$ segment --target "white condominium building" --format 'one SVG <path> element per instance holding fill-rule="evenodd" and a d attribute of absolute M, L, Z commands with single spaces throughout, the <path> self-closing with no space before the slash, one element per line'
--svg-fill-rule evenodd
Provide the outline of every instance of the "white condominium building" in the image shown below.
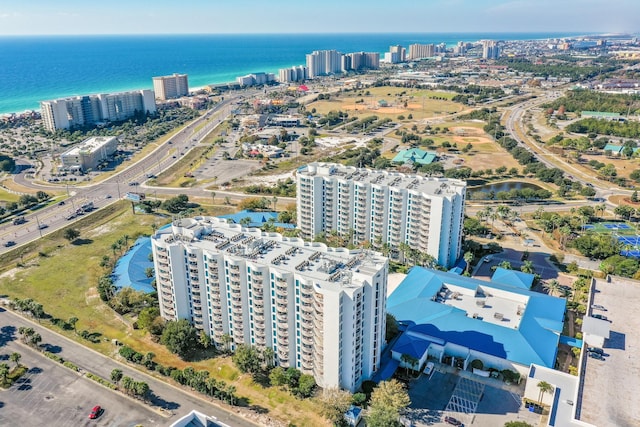
<path fill-rule="evenodd" d="M 170 227 L 159 231 L 151 238 L 161 315 L 168 320 L 188 319 L 197 328 L 209 334 L 217 345 L 224 345 L 224 335 L 232 336 L 232 345 L 243 343 L 274 350 L 276 364 L 283 367 L 294 367 L 313 375 L 321 387 L 341 387 L 353 392 L 378 369 L 386 325 L 385 308 L 388 266 L 388 260 L 377 252 L 329 248 L 323 244 L 306 242 L 298 238 L 288 238 L 276 233 L 265 233 L 258 229 L 248 229 L 215 217 L 195 217 L 175 221 Z"/>
<path fill-rule="evenodd" d="M 402 248 L 401 244 L 406 244 L 410 247 L 433 256 L 441 266 L 451 266 L 460 256 L 464 210 L 466 183 L 460 180 L 409 175 L 387 171 L 371 170 L 326 163 L 311 163 L 297 171 L 297 221 L 303 237 L 310 239 L 321 233 L 336 232 L 343 236 L 353 236 L 353 243 L 371 242 L 377 249 L 386 243 L 392 250 L 392 256 L 397 256 L 397 250 Z"/>
<path fill-rule="evenodd" d="M 188 74 L 180 74 L 174 73 L 174 75 L 153 77 L 153 86 L 156 98 L 162 100 L 166 100 L 174 98 L 178 98 L 189 94 L 188 79 Z"/>
<path fill-rule="evenodd" d="M 307 69 L 305 66 L 300 65 L 292 67 L 280 69 L 278 75 L 278 80 L 281 82 L 297 82 L 306 80 L 308 76 Z"/>
<path fill-rule="evenodd" d="M 324 50 L 320 51 L 315 51 L 312 53 L 306 55 L 306 65 L 308 74 L 308 78 L 312 79 L 321 76 L 341 73 L 342 69 L 342 55 L 340 52 L 333 50 Z"/>
<path fill-rule="evenodd" d="M 482 57 L 485 59 L 499 59 L 500 55 L 500 48 L 497 42 L 493 40 L 483 40 L 482 42 L 483 52 Z"/>
<path fill-rule="evenodd" d="M 108 94 L 99 94 L 64 98 L 41 102 L 41 109 L 44 126 L 47 130 L 54 132 L 58 129 L 66 129 L 99 123 L 125 120 L 134 116 L 137 111 L 146 114 L 156 114 L 156 108 L 154 92 L 150 90 L 138 90 L 125 92 Z"/>
<path fill-rule="evenodd" d="M 435 44 L 413 44 L 409 46 L 409 53 L 408 58 L 409 60 L 416 59 L 429 58 L 435 55 Z"/>

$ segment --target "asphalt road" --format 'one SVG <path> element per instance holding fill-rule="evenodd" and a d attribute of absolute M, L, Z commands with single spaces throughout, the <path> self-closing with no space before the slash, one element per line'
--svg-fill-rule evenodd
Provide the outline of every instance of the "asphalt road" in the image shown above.
<path fill-rule="evenodd" d="M 42 344 L 47 346 L 49 350 L 72 362 L 84 370 L 100 376 L 106 379 L 110 378 L 111 371 L 116 368 L 122 369 L 125 376 L 129 376 L 138 381 L 144 381 L 148 383 L 153 394 L 152 402 L 157 406 L 170 410 L 173 415 L 165 421 L 163 425 L 168 425 L 195 409 L 203 413 L 214 417 L 232 427 L 256 427 L 254 423 L 217 406 L 205 399 L 168 384 L 144 373 L 107 357 L 53 332 L 7 310 L 0 308 L 0 331 L 4 331 L 4 328 L 15 328 L 15 336 L 20 326 L 33 327 L 42 337 Z M 0 418 L 0 425 L 17 425 L 14 423 L 2 423 Z M 0 353 L 5 354 L 5 347 L 0 347 Z M 87 408 L 83 407 L 79 410 L 84 414 Z M 142 414 L 147 414 L 150 412 L 143 409 Z M 112 424 L 116 425 L 134 425 L 132 424 Z M 27 353 L 23 350 L 17 350 L 21 353 Z M 0 393 L 0 400 L 5 399 Z M 47 423 L 43 425 L 59 425 Z M 4 412 L 0 411 L 0 416 Z"/>
<path fill-rule="evenodd" d="M 99 385 L 93 381 L 60 365 L 32 349 L 18 342 L 19 338 L 16 327 L 2 326 L 0 334 L 0 360 L 9 364 L 13 369 L 14 363 L 7 360 L 10 353 L 17 352 L 22 355 L 20 363 L 29 368 L 28 372 L 7 390 L 0 393 L 0 425 L 7 426 L 91 426 L 96 425 L 129 426 L 140 424 L 147 426 L 164 426 L 170 421 L 142 402 L 133 400 Z M 100 405 L 104 410 L 96 420 L 91 420 L 87 417 L 95 405 Z M 5 313 L 0 313 L 1 318 Z"/>

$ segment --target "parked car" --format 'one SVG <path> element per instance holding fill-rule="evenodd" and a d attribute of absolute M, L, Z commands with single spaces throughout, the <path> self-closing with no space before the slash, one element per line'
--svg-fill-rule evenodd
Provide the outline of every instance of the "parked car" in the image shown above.
<path fill-rule="evenodd" d="M 595 304 L 591 305 L 591 308 L 603 311 L 607 311 L 607 310 L 604 306 Z"/>
<path fill-rule="evenodd" d="M 102 411 L 102 410 L 101 406 L 97 405 L 92 409 L 92 410 L 89 415 L 89 419 L 94 419 L 98 418 Z"/>
<path fill-rule="evenodd" d="M 49 226 L 46 224 L 42 223 L 40 224 L 39 224 L 38 228 L 41 230 L 46 228 Z"/>
<path fill-rule="evenodd" d="M 3 245 L 6 247 L 10 247 L 16 245 L 16 242 L 11 240 L 9 241 L 8 241 Z"/>
<path fill-rule="evenodd" d="M 608 321 L 608 318 L 606 316 L 599 314 L 593 314 L 592 317 L 598 319 L 606 321 Z"/>
<path fill-rule="evenodd" d="M 599 354 L 603 356 L 604 356 L 605 353 L 604 352 L 602 349 L 595 347 L 588 347 L 587 350 L 588 352 L 593 353 Z"/>
<path fill-rule="evenodd" d="M 602 355 L 598 353 L 589 352 L 588 355 L 590 357 L 599 360 L 605 360 L 603 355 Z"/>
<path fill-rule="evenodd" d="M 493 258 L 491 257 L 493 256 L 489 255 L 485 257 L 484 257 L 483 261 L 486 262 L 491 262 Z"/>
<path fill-rule="evenodd" d="M 460 421 L 453 417 L 447 416 L 446 415 L 444 421 L 449 424 L 454 426 L 463 427 L 464 427 L 464 424 Z"/>

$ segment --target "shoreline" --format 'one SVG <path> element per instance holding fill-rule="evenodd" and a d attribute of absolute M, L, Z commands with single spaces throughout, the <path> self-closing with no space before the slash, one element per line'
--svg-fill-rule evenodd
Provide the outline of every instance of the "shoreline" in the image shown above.
<path fill-rule="evenodd" d="M 493 36 L 508 42 L 538 42 L 549 39 L 568 38 L 599 37 L 604 36 L 599 34 L 583 35 L 547 32 L 533 33 L 519 33 L 515 32 L 501 33 L 478 32 L 462 33 L 454 32 L 450 33 L 388 33 L 389 37 L 415 36 L 415 43 L 435 43 L 436 37 L 441 37 L 448 48 L 455 46 L 454 37 L 467 43 L 477 43 L 487 37 Z M 148 82 L 140 86 L 141 78 L 139 83 L 123 84 L 114 83 L 105 85 L 99 82 L 104 89 L 88 90 L 81 88 L 76 91 L 69 88 L 58 90 L 51 89 L 49 94 L 42 95 L 37 101 L 29 100 L 27 95 L 15 96 L 9 95 L 4 101 L 8 104 L 17 104 L 13 106 L 7 105 L 6 110 L 0 108 L 0 117 L 8 117 L 33 112 L 40 112 L 40 102 L 48 100 L 102 93 L 114 93 L 145 89 L 150 89 Z M 255 72 L 277 73 L 279 69 L 301 65 L 305 65 L 305 58 L 302 56 L 296 60 L 279 58 L 282 62 L 278 64 L 271 63 L 262 67 L 258 62 L 255 67 L 239 58 L 237 62 L 227 65 L 227 69 L 232 67 L 238 70 L 229 72 L 209 70 L 202 71 L 176 70 L 188 74 L 195 85 L 190 91 L 195 91 L 213 85 L 235 83 L 235 77 L 241 76 Z M 200 36 L 195 34 L 173 35 L 159 35 L 97 35 L 91 36 L 100 39 L 122 37 L 150 38 L 195 37 Z M 6 40 L 32 39 L 45 36 L 31 35 L 33 36 L 0 36 L 0 41 Z M 255 36 L 254 34 L 203 34 L 201 36 L 216 37 Z M 318 43 L 315 48 L 309 45 L 308 52 L 315 50 L 334 49 Z M 78 36 L 58 36 L 62 39 L 82 39 Z M 345 33 L 354 36 L 365 34 L 380 34 L 378 33 Z M 320 36 L 334 37 L 339 34 L 316 34 Z M 363 46 L 363 50 L 378 51 L 380 47 L 373 49 Z M 312 33 L 304 33 L 300 36 L 316 36 Z M 43 90 L 32 91 L 34 97 Z M 282 45 L 279 49 L 288 50 L 286 45 Z M 416 38 L 420 36 L 427 39 L 420 41 Z M 127 76 L 120 76 L 121 83 Z M 404 40 L 403 44 L 414 41 Z M 338 46 L 336 50 L 346 50 Z M 232 78 L 232 73 L 238 73 Z M 269 35 L 279 36 L 275 33 Z M 160 73 L 151 75 L 164 75 Z M 20 102 L 15 100 L 23 98 Z M 294 65 L 282 65 L 286 63 Z M 16 83 L 20 84 L 19 78 Z"/>

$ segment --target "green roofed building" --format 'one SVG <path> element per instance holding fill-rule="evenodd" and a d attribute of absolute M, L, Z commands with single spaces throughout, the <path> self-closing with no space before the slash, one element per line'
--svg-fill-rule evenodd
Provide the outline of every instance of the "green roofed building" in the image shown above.
<path fill-rule="evenodd" d="M 607 112 L 591 111 L 581 111 L 581 118 L 586 119 L 586 118 L 603 119 L 614 121 L 621 121 L 625 119 L 619 113 Z"/>
<path fill-rule="evenodd" d="M 408 162 L 412 163 L 416 163 L 420 165 L 426 165 L 430 164 L 435 161 L 437 157 L 436 153 L 425 151 L 418 148 L 414 148 L 400 151 L 393 159 L 392 162 L 396 163 L 400 163 L 404 164 Z"/>

